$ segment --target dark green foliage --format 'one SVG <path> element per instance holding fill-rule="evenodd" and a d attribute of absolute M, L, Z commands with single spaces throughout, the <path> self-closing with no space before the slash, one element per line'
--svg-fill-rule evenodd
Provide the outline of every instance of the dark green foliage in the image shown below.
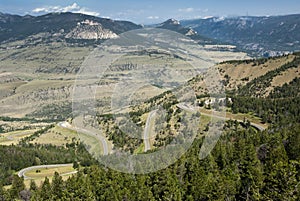
<path fill-rule="evenodd" d="M 46 127 L 34 132 L 33 134 L 27 137 L 23 138 L 20 142 L 20 144 L 22 144 L 27 145 L 25 144 L 33 140 L 41 135 L 45 133 L 56 125 L 52 124 L 52 125 L 46 126 Z"/>
<path fill-rule="evenodd" d="M 51 200 L 51 197 L 54 197 L 53 192 L 51 192 L 51 187 L 49 179 L 46 177 L 41 187 L 40 192 L 40 200 Z"/>
<path fill-rule="evenodd" d="M 54 200 L 56 200 L 62 197 L 63 196 L 64 186 L 62 178 L 56 171 L 52 180 L 51 189 L 51 193 Z"/>
<path fill-rule="evenodd" d="M 295 97 L 300 96 L 300 78 L 295 78 L 289 83 L 285 83 L 283 86 L 279 87 L 275 87 L 274 90 L 270 93 L 269 97 L 272 98 L 278 98 Z"/>
<path fill-rule="evenodd" d="M 31 180 L 30 183 L 30 190 L 32 191 L 36 191 L 37 190 L 37 186 L 34 180 Z"/>
<path fill-rule="evenodd" d="M 12 181 L 12 186 L 9 191 L 10 196 L 13 200 L 14 199 L 20 198 L 20 192 L 24 190 L 25 190 L 25 188 L 24 179 L 19 177 L 16 175 L 14 175 Z"/>
<path fill-rule="evenodd" d="M 251 113 L 262 118 L 263 121 L 270 124 L 269 129 L 262 131 L 254 130 L 246 120 L 241 123 L 231 120 L 226 122 L 223 134 L 210 155 L 203 160 L 199 160 L 199 153 L 204 137 L 198 136 L 193 143 L 192 147 L 174 164 L 162 170 L 152 173 L 143 175 L 125 174 L 107 168 L 96 166 L 81 144 L 68 144 L 67 149 L 50 146 L 38 146 L 22 144 L 22 146 L 0 147 L 0 174 L 2 180 L 9 184 L 12 179 L 13 187 L 8 193 L 0 186 L 0 201 L 3 197 L 22 198 L 30 196 L 32 200 L 145 200 L 198 200 L 202 201 L 215 200 L 283 200 L 298 201 L 300 193 L 300 113 L 299 109 L 300 99 L 297 93 L 292 92 L 298 84 L 299 80 L 295 79 L 289 84 L 276 89 L 273 94 L 266 98 L 243 96 L 236 96 L 232 98 L 233 102 L 230 106 L 233 112 Z M 41 186 L 36 186 L 33 182 L 27 191 L 22 184 L 22 178 L 8 177 L 16 170 L 33 165 L 39 162 L 44 164 L 49 163 L 61 163 L 72 162 L 76 166 L 77 162 L 85 167 L 66 181 L 62 181 L 61 176 L 56 173 L 51 184 L 47 177 Z M 149 108 L 136 110 L 128 116 L 137 121 L 145 112 L 149 112 L 151 107 L 161 102 L 167 113 L 166 124 L 170 119 L 181 122 L 180 110 L 173 107 L 176 102 L 171 96 L 167 99 L 168 92 L 149 101 Z M 128 145 L 129 151 L 133 151 L 139 144 L 129 138 L 115 125 L 111 131 L 107 126 L 106 133 L 114 143 L 114 147 L 122 147 Z M 99 120 L 104 126 L 108 123 L 113 121 L 113 115 L 99 115 Z M 166 131 L 163 142 L 167 143 L 170 136 Z M 209 126 L 205 129 L 209 131 Z M 265 79 L 269 79 L 268 75 Z"/>
<path fill-rule="evenodd" d="M 32 123 L 46 122 L 50 122 L 50 120 L 39 120 L 32 118 L 27 117 L 21 118 L 10 117 L 0 116 L 0 120 L 3 121 L 7 121 L 11 122 L 18 121 L 24 121 Z"/>
<path fill-rule="evenodd" d="M 47 179 L 43 185 L 36 190 L 31 190 L 37 200 L 56 199 L 58 195 L 63 200 L 71 199 L 72 200 L 221 200 L 297 200 L 299 195 L 299 189 L 297 185 L 299 182 L 299 161 L 295 161 L 290 152 L 288 147 L 292 145 L 289 139 L 295 133 L 300 133 L 300 124 L 292 129 L 278 129 L 274 132 L 269 130 L 262 132 L 256 132 L 251 129 L 239 129 L 235 131 L 228 129 L 216 146 L 211 155 L 202 160 L 199 160 L 199 147 L 201 146 L 203 139 L 199 139 L 195 140 L 191 148 L 179 161 L 167 168 L 153 173 L 142 175 L 125 174 L 108 169 L 96 166 L 87 167 L 66 181 L 62 181 L 59 175 L 56 174 L 52 184 L 48 184 Z M 297 146 L 293 152 L 300 152 L 300 148 Z M 47 190 L 49 198 L 42 194 Z"/>
<path fill-rule="evenodd" d="M 300 151 L 299 153 L 300 147 L 300 135 L 299 131 L 296 130 L 298 129 L 292 128 L 290 129 L 294 132 L 292 134 L 288 136 L 286 144 L 286 150 L 289 157 L 292 160 L 300 161 Z"/>
<path fill-rule="evenodd" d="M 261 97 L 264 95 L 266 87 L 270 87 L 272 79 L 276 76 L 290 68 L 295 68 L 299 66 L 300 64 L 300 57 L 296 56 L 293 61 L 290 62 L 281 66 L 274 70 L 270 71 L 264 75 L 254 79 L 249 82 L 244 86 L 238 89 L 237 94 L 243 96 L 252 96 Z M 295 83 L 292 83 L 293 86 L 297 85 L 298 83 L 296 78 Z M 286 93 L 285 93 L 278 95 L 281 96 L 285 96 Z M 287 87 L 286 85 L 283 89 L 284 89 L 288 88 Z M 299 88 L 295 91 L 298 92 Z M 275 92 L 279 89 L 277 88 Z"/>
<path fill-rule="evenodd" d="M 10 177 L 14 172 L 30 166 L 38 165 L 43 164 L 50 164 L 71 163 L 74 161 L 85 161 L 91 164 L 95 163 L 95 162 L 88 153 L 85 148 L 83 144 L 78 144 L 76 147 L 68 146 L 68 148 L 58 147 L 51 145 L 36 145 L 28 144 L 30 145 L 16 146 L 0 146 L 0 181 L 7 185 L 12 183 L 12 178 Z"/>
<path fill-rule="evenodd" d="M 62 121 L 71 117 L 72 117 L 72 104 L 71 102 L 67 102 L 65 103 L 61 103 L 59 104 L 55 103 L 43 106 L 44 107 L 39 108 L 28 116 L 31 117 L 45 119 L 50 119 L 55 122 Z"/>
<path fill-rule="evenodd" d="M 252 113 L 261 118 L 263 122 L 268 123 L 279 124 L 284 126 L 290 123 L 295 123 L 300 122 L 300 97 L 288 98 L 275 99 L 265 98 L 261 98 L 243 97 L 237 96 L 233 98 L 233 103 L 231 106 L 233 113 Z"/>

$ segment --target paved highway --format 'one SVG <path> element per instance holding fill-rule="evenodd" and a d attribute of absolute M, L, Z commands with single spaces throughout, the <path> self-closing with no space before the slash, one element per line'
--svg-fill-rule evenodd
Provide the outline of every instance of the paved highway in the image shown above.
<path fill-rule="evenodd" d="M 67 167 L 71 167 L 73 166 L 72 162 L 71 164 L 61 164 L 45 165 L 34 166 L 28 167 L 23 169 L 18 172 L 18 176 L 21 177 L 23 176 L 25 180 L 26 179 L 33 179 L 33 178 L 26 176 L 26 172 L 39 169 L 52 168 Z M 65 175 L 77 173 L 77 171 L 73 171 L 68 173 L 62 174 L 62 176 Z"/>
<path fill-rule="evenodd" d="M 146 151 L 150 150 L 151 146 L 150 148 L 150 138 L 151 126 L 151 122 L 152 120 L 155 116 L 157 110 L 153 110 L 155 111 L 151 111 L 148 115 L 144 131 L 143 136 L 145 147 L 144 151 L 146 152 Z"/>
<path fill-rule="evenodd" d="M 194 112 L 198 111 L 199 108 L 198 107 L 194 107 L 186 104 L 187 103 L 179 103 L 178 102 L 177 107 L 187 111 L 190 112 Z M 224 120 L 237 120 L 239 122 L 243 122 L 243 120 L 235 119 L 222 116 L 218 116 L 218 115 L 203 111 L 200 111 L 201 115 L 202 115 L 218 118 Z M 255 128 L 261 131 L 265 130 L 266 128 L 263 126 L 256 123 L 250 122 L 250 125 Z"/>
<path fill-rule="evenodd" d="M 61 122 L 57 124 L 59 125 L 57 126 L 61 126 L 60 127 L 72 130 L 89 135 L 97 139 L 101 142 L 103 149 L 103 155 L 107 155 L 109 154 L 108 145 L 106 138 L 96 133 L 99 133 L 99 130 L 91 128 L 86 129 L 75 127 L 74 127 L 70 124 L 67 122 Z M 74 121 L 76 121 L 75 119 Z"/>

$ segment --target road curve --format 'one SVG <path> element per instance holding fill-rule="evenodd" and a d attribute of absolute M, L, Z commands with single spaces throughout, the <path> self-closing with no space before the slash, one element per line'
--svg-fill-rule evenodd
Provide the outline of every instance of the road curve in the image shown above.
<path fill-rule="evenodd" d="M 222 119 L 223 120 L 235 120 L 241 123 L 245 122 L 242 120 L 232 118 L 224 117 L 216 115 L 214 115 L 210 113 L 204 113 L 203 111 L 201 112 L 200 113 L 206 116 L 208 116 Z M 251 122 L 250 121 L 250 125 L 260 131 L 262 131 L 266 129 L 266 128 L 258 124 Z"/>
<path fill-rule="evenodd" d="M 235 120 L 239 122 L 243 122 L 243 120 L 240 120 L 226 117 L 220 116 L 214 114 L 203 112 L 205 111 L 201 111 L 199 112 L 203 115 L 212 117 L 217 118 L 224 120 Z M 179 103 L 178 102 L 177 107 L 190 112 L 194 112 L 198 110 L 198 108 L 197 107 L 193 107 L 185 104 L 186 103 Z M 250 121 L 250 125 L 260 131 L 262 131 L 266 129 L 266 128 L 261 125 L 251 122 Z"/>
<path fill-rule="evenodd" d="M 193 112 L 197 112 L 197 108 L 190 106 L 184 103 L 179 103 L 178 102 L 177 107 L 188 112 L 195 113 Z"/>
<path fill-rule="evenodd" d="M 19 171 L 18 174 L 19 177 L 24 177 L 24 179 L 33 179 L 33 178 L 26 176 L 26 172 L 31 171 L 36 169 L 53 168 L 63 167 L 67 167 L 71 166 L 72 168 L 73 164 L 71 163 L 69 164 L 59 164 L 45 165 L 33 166 L 25 168 Z M 66 175 L 70 174 L 77 173 L 77 171 L 71 171 L 73 172 L 63 174 L 61 175 Z"/>
<path fill-rule="evenodd" d="M 144 151 L 145 152 L 149 150 L 150 150 L 151 146 L 150 148 L 150 134 L 151 128 L 150 124 L 152 120 L 155 116 L 157 110 L 153 110 L 155 111 L 151 111 L 148 115 L 146 123 L 143 134 L 143 138 L 145 146 Z"/>
<path fill-rule="evenodd" d="M 108 155 L 109 153 L 108 148 L 108 144 L 106 140 L 103 136 L 98 135 L 95 133 L 99 132 L 98 130 L 90 128 L 91 129 L 85 129 L 74 127 L 70 124 L 67 122 L 59 122 L 57 125 L 63 128 L 72 130 L 78 132 L 84 133 L 86 134 L 94 137 L 100 141 L 102 145 L 103 149 L 103 155 Z"/>

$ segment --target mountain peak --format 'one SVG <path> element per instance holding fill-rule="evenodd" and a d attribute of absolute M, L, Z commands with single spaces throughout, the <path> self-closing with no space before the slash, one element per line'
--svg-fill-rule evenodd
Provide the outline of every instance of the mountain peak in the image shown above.
<path fill-rule="evenodd" d="M 199 35 L 195 30 L 190 27 L 183 27 L 179 21 L 175 19 L 172 18 L 160 24 L 156 25 L 156 28 L 158 28 L 170 30 L 184 35 L 196 41 L 200 44 L 214 44 L 217 42 L 212 39 Z"/>
<path fill-rule="evenodd" d="M 177 20 L 173 18 L 169 19 L 166 21 L 161 24 L 175 25 L 180 25 L 180 22 Z"/>

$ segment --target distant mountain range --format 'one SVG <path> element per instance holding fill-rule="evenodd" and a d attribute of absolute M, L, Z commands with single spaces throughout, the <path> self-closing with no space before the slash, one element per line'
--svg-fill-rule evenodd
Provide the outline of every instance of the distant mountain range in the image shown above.
<path fill-rule="evenodd" d="M 206 37 L 198 34 L 194 29 L 187 27 L 182 26 L 180 22 L 178 20 L 174 19 L 170 19 L 160 24 L 152 25 L 152 27 L 153 27 L 170 30 L 180 33 L 189 37 L 196 41 L 200 44 L 204 45 L 213 44 L 218 44 L 219 42 L 217 40 Z"/>
<path fill-rule="evenodd" d="M 240 49 L 254 55 L 265 56 L 274 56 L 282 54 L 286 52 L 300 51 L 300 15 L 295 15 L 261 17 L 251 17 L 247 16 L 241 17 L 231 17 L 227 18 L 221 17 L 222 18 L 213 17 L 205 19 L 187 20 L 180 21 L 182 25 L 188 28 L 192 28 L 201 35 L 221 41 L 230 43 L 237 46 Z"/>
<path fill-rule="evenodd" d="M 92 40 L 99 39 L 107 39 L 117 37 L 115 36 L 119 34 L 130 30 L 142 28 L 142 26 L 126 21 L 117 21 L 109 19 L 101 18 L 82 14 L 70 13 L 52 13 L 36 17 L 28 15 L 22 16 L 6 14 L 0 13 L 0 43 L 17 40 L 21 40 L 30 37 L 43 33 L 43 34 L 47 33 L 47 38 L 66 39 L 94 39 Z"/>
<path fill-rule="evenodd" d="M 40 16 L 32 16 L 28 15 L 22 16 L 6 14 L 0 13 L 0 43 L 10 42 L 18 40 L 29 39 L 29 41 L 40 39 L 48 41 L 58 41 L 65 40 L 68 42 L 93 41 L 98 40 L 99 41 L 116 37 L 120 34 L 127 31 L 143 28 L 142 26 L 126 21 L 120 21 L 74 13 L 52 13 Z M 170 19 L 162 23 L 151 27 L 154 27 L 171 30 L 185 35 L 195 40 L 201 44 L 216 44 L 216 41 L 209 38 L 198 35 L 197 32 L 192 29 L 183 27 L 178 20 Z"/>
<path fill-rule="evenodd" d="M 215 48 L 219 48 L 219 50 L 227 50 L 230 46 L 230 51 L 237 50 L 246 52 L 252 56 L 264 56 L 264 57 L 281 55 L 290 52 L 300 51 L 300 15 L 289 15 L 285 16 L 255 17 L 241 17 L 221 18 L 213 17 L 205 19 L 188 20 L 178 21 L 174 19 L 170 19 L 160 24 L 152 25 L 149 27 L 153 27 L 171 30 L 185 35 L 193 39 L 202 45 L 211 45 Z M 121 21 L 74 13 L 51 13 L 40 16 L 32 16 L 28 15 L 22 16 L 0 13 L 0 44 L 7 44 L 5 43 L 21 40 L 25 40 L 25 46 L 31 44 L 35 44 L 43 42 L 57 42 L 64 41 L 68 43 L 91 44 L 100 43 L 104 40 L 117 37 L 120 34 L 127 31 L 143 28 L 143 26 L 126 21 Z M 236 45 L 237 49 L 232 48 Z"/>

